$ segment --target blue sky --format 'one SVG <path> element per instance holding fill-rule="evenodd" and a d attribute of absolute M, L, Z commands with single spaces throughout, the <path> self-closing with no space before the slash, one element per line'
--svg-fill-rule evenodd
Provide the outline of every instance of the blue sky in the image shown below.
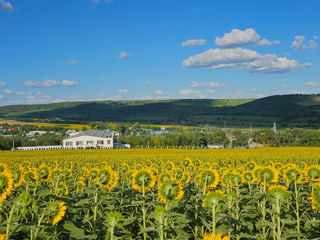
<path fill-rule="evenodd" d="M 0 105 L 43 103 L 62 101 L 189 98 L 256 98 L 278 94 L 301 93 L 319 93 L 320 83 L 320 4 L 319 0 L 261 0 L 225 1 L 203 0 L 35 0 L 0 0 Z"/>

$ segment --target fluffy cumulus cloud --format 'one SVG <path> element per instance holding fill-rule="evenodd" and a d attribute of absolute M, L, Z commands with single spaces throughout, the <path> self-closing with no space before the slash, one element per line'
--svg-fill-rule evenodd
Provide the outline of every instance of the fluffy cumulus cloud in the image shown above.
<path fill-rule="evenodd" d="M 6 82 L 2 81 L 0 81 L 0 87 L 2 87 L 7 86 Z"/>
<path fill-rule="evenodd" d="M 76 86 L 79 84 L 75 81 L 63 80 L 62 81 L 52 80 L 45 80 L 43 81 L 27 81 L 23 83 L 23 86 L 26 87 L 38 87 L 42 88 L 49 87 L 55 87 L 62 86 L 71 87 Z"/>
<path fill-rule="evenodd" d="M 195 46 L 201 46 L 206 44 L 206 40 L 204 39 L 198 39 L 200 40 L 194 39 L 189 39 L 191 40 L 187 40 L 182 43 L 183 48 L 184 47 Z"/>
<path fill-rule="evenodd" d="M 10 2 L 7 2 L 3 0 L 0 0 L 0 4 L 1 8 L 5 11 L 13 11 L 14 9 Z"/>
<path fill-rule="evenodd" d="M 204 52 L 194 56 L 192 56 L 187 59 L 183 61 L 183 66 L 190 68 L 196 68 L 219 69 L 224 68 L 241 69 L 246 68 L 249 72 L 262 73 L 280 73 L 287 72 L 295 68 L 302 67 L 306 67 L 311 65 L 310 63 L 300 64 L 295 60 L 290 60 L 285 57 L 282 58 L 272 54 L 263 55 L 255 51 L 238 47 L 236 48 L 222 48 L 210 49 Z"/>
<path fill-rule="evenodd" d="M 126 89 L 118 89 L 118 92 L 121 93 L 127 93 L 129 91 Z"/>
<path fill-rule="evenodd" d="M 124 51 L 123 51 L 119 54 L 118 58 L 119 58 L 123 59 L 128 57 L 131 56 L 131 53 Z"/>
<path fill-rule="evenodd" d="M 314 48 L 318 47 L 318 43 L 315 41 L 318 38 L 314 38 L 315 40 L 309 40 L 307 43 L 305 36 L 295 36 L 294 40 L 290 46 L 296 50 L 302 50 L 310 48 Z"/>
<path fill-rule="evenodd" d="M 223 37 L 216 37 L 215 42 L 218 47 L 226 48 L 241 47 L 239 46 L 255 45 L 266 46 L 274 44 L 279 44 L 280 42 L 276 40 L 277 41 L 270 41 L 266 39 L 261 39 L 254 29 L 250 28 L 243 30 L 236 29 L 232 29 L 232 31 L 228 33 L 225 33 Z"/>
<path fill-rule="evenodd" d="M 3 97 L 0 93 L 0 99 L 4 98 Z"/>

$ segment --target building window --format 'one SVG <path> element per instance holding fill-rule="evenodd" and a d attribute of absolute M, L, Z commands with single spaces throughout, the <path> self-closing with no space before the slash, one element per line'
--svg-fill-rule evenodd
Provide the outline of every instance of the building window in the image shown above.
<path fill-rule="evenodd" d="M 87 145 L 93 145 L 94 143 L 94 141 L 87 141 Z"/>
<path fill-rule="evenodd" d="M 98 140 L 97 143 L 99 145 L 104 145 L 104 141 L 102 140 Z"/>
<path fill-rule="evenodd" d="M 83 145 L 83 141 L 77 141 L 76 144 L 78 146 L 82 146 Z"/>
<path fill-rule="evenodd" d="M 107 140 L 107 144 L 110 144 L 112 142 L 109 140 Z"/>
<path fill-rule="evenodd" d="M 66 142 L 66 146 L 73 146 L 73 142 Z"/>

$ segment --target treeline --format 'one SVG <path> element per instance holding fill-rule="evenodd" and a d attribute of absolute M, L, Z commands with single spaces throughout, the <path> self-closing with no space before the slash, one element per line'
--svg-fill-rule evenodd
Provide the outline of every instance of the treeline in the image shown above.
<path fill-rule="evenodd" d="M 259 130 L 254 132 L 252 138 L 253 142 L 263 144 L 269 146 L 320 146 L 320 130 L 310 130 L 298 128 L 294 128 L 290 129 L 281 130 L 276 133 L 270 129 L 264 130 Z"/>
<path fill-rule="evenodd" d="M 160 135 L 151 135 L 147 134 L 137 135 L 124 135 L 120 136 L 119 140 L 124 143 L 127 143 L 134 147 L 139 146 L 157 146 L 155 147 L 164 146 L 162 147 L 169 146 L 207 146 L 208 144 L 215 145 L 223 145 L 225 148 L 231 144 L 233 147 L 238 146 L 247 146 L 249 137 L 239 131 L 236 131 L 234 137 L 233 141 L 230 141 L 225 131 L 221 129 L 217 129 L 209 132 L 184 130 L 180 129 L 168 133 L 164 133 Z"/>

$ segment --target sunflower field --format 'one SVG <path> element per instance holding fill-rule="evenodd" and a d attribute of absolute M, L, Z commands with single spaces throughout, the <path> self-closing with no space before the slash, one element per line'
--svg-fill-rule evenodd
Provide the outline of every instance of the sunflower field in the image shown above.
<path fill-rule="evenodd" d="M 273 240 L 296 239 L 320 239 L 320 148 L 264 148 L 262 149 L 219 149 L 215 150 L 167 149 L 92 150 L 65 150 L 18 152 L 14 151 L 0 152 L 0 239 L 113 239 L 152 239 L 205 239 L 209 240 L 250 239 Z"/>

